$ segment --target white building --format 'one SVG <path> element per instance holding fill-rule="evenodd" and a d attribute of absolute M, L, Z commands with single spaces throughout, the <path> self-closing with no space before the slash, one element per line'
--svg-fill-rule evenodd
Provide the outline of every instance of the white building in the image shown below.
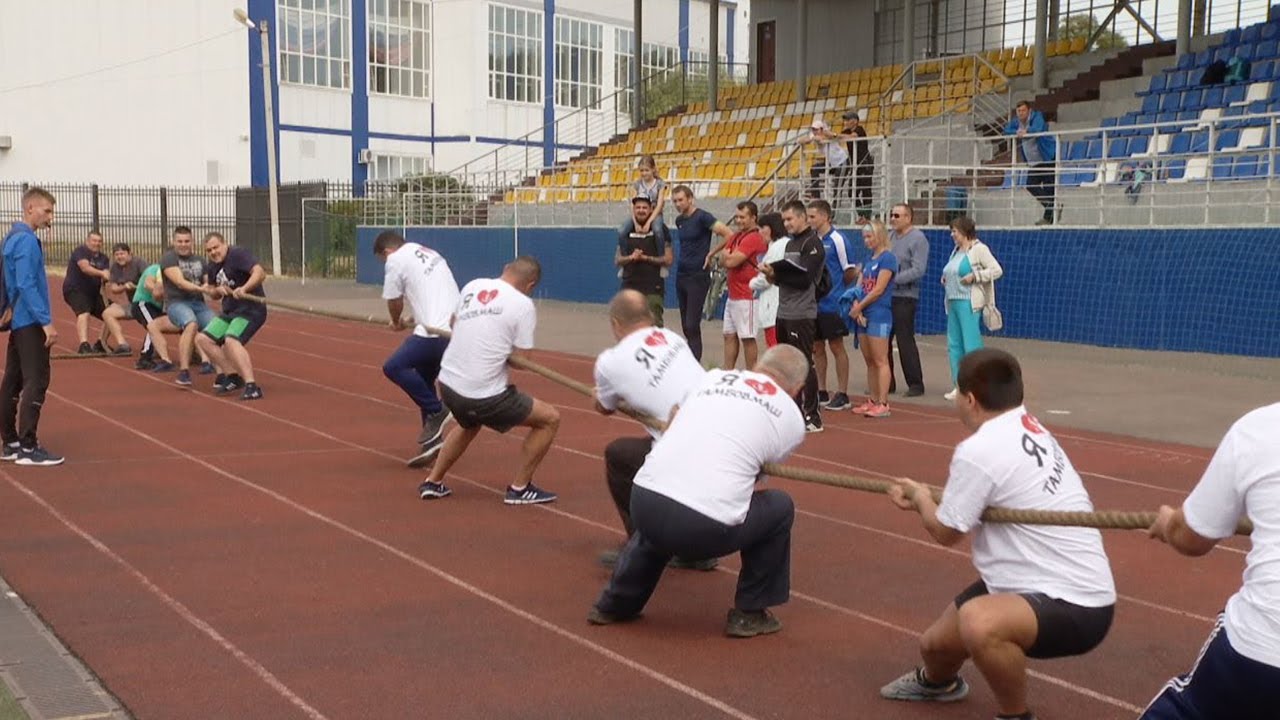
<path fill-rule="evenodd" d="M 269 21 L 280 179 L 285 182 L 322 179 L 362 183 L 432 170 L 446 171 L 516 139 L 528 144 L 536 162 L 558 151 L 559 157 L 628 129 L 628 84 L 634 40 L 631 0 L 246 0 L 250 18 Z M 2 0 L 0 16 L 0 134 L 11 146 L 0 150 L 0 181 L 95 182 L 104 184 L 265 185 L 268 174 L 259 36 L 233 20 L 234 0 L 114 0 L 110 2 Z M 708 0 L 643 0 L 645 70 L 707 59 L 710 21 Z M 747 0 L 720 3 L 719 55 L 746 63 Z M 601 108 L 561 121 L 555 143 L 538 129 L 595 102 Z"/>

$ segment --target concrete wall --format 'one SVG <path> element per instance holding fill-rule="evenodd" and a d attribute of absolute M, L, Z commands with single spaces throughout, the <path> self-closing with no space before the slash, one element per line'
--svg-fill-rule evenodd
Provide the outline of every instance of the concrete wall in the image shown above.
<path fill-rule="evenodd" d="M 874 66 L 874 4 L 867 0 L 808 0 L 807 42 L 805 52 L 807 76 Z M 796 0 L 753 0 L 750 8 L 751 16 L 748 30 L 753 81 L 756 76 L 756 26 L 763 21 L 776 21 L 776 78 L 781 81 L 797 79 L 797 48 L 798 24 L 796 18 Z"/>

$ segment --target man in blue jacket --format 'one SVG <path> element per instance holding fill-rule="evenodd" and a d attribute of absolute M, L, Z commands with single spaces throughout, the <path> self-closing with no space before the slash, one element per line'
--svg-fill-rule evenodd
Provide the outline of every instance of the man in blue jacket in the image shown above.
<path fill-rule="evenodd" d="M 1015 108 L 1015 117 L 1011 118 L 1005 129 L 1005 134 L 1015 136 L 1015 159 L 1028 165 L 1026 184 L 1028 190 L 1044 207 L 1043 217 L 1036 225 L 1048 225 L 1053 223 L 1056 197 L 1056 138 L 1050 134 L 1047 123 L 1042 113 L 1032 109 L 1028 101 L 1020 101 Z"/>
<path fill-rule="evenodd" d="M 62 464 L 64 459 L 49 452 L 37 443 L 37 428 L 50 378 L 50 349 L 58 338 L 52 319 L 43 249 L 35 230 L 49 227 L 53 221 L 55 200 L 52 194 L 41 188 L 33 187 L 24 193 L 22 199 L 22 221 L 14 223 L 3 244 L 3 278 L 12 318 L 3 380 L 0 384 L 0 437 L 4 441 L 0 460 L 15 462 L 20 465 L 49 466 Z"/>

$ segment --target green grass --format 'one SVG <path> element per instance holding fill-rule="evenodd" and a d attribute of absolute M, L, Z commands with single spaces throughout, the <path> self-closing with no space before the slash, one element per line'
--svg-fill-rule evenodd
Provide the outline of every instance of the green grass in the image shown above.
<path fill-rule="evenodd" d="M 29 720 L 29 716 L 25 712 L 14 699 L 10 690 L 4 682 L 0 679 L 0 720 Z"/>

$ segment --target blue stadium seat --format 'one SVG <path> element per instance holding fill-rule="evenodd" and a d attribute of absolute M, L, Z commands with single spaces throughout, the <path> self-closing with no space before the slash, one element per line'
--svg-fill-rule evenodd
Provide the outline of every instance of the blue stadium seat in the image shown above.
<path fill-rule="evenodd" d="M 1223 179 L 1231 179 L 1233 172 L 1233 158 L 1229 156 L 1223 156 L 1222 155 L 1214 157 L 1212 168 L 1212 176 L 1214 180 Z"/>
<path fill-rule="evenodd" d="M 1097 177 L 1097 172 L 1096 167 L 1088 166 L 1081 169 L 1074 173 L 1074 179 L 1077 184 L 1081 184 L 1094 182 Z"/>
<path fill-rule="evenodd" d="M 1262 176 L 1266 175 L 1265 162 L 1255 155 L 1246 155 L 1238 158 L 1234 164 L 1233 169 L 1233 176 L 1239 178 L 1250 178 Z"/>
<path fill-rule="evenodd" d="M 1129 139 L 1128 154 L 1131 156 L 1146 152 L 1149 146 L 1150 136 L 1146 135 L 1140 135 Z"/>
<path fill-rule="evenodd" d="M 1280 23 L 1270 22 L 1263 26 L 1260 35 L 1262 39 L 1271 39 L 1280 36 Z"/>
<path fill-rule="evenodd" d="M 1161 124 L 1177 122 L 1178 116 L 1177 112 L 1161 112 L 1156 117 L 1156 122 Z"/>
<path fill-rule="evenodd" d="M 1274 72 L 1274 60 L 1265 60 L 1263 61 L 1254 63 L 1251 69 L 1250 79 L 1255 82 L 1272 80 Z"/>
<path fill-rule="evenodd" d="M 1177 116 L 1178 121 L 1193 121 L 1198 119 L 1200 114 L 1200 110 L 1183 110 L 1178 113 Z"/>
<path fill-rule="evenodd" d="M 1259 38 L 1260 34 L 1261 26 L 1254 24 L 1241 29 L 1240 38 L 1240 43 L 1244 44 L 1256 42 Z"/>
<path fill-rule="evenodd" d="M 1161 95 L 1157 94 L 1148 94 L 1143 99 L 1141 109 L 1143 113 L 1155 113 L 1159 111 L 1160 107 Z"/>
<path fill-rule="evenodd" d="M 1266 114 L 1268 102 L 1265 100 L 1257 100 L 1249 103 L 1246 107 L 1246 114 L 1255 115 Z"/>
<path fill-rule="evenodd" d="M 1162 92 L 1165 89 L 1167 80 L 1167 76 L 1163 74 L 1158 74 L 1151 77 L 1148 90 L 1144 92 L 1140 92 L 1139 95 L 1145 95 Z"/>
<path fill-rule="evenodd" d="M 1168 153 L 1176 155 L 1183 155 L 1188 153 L 1190 147 L 1193 133 L 1184 132 L 1174 134 L 1168 148 Z"/>
<path fill-rule="evenodd" d="M 1102 155 L 1102 142 L 1101 138 L 1088 139 L 1085 157 L 1088 159 L 1101 159 Z"/>
<path fill-rule="evenodd" d="M 1223 104 L 1224 92 L 1224 88 L 1220 86 L 1214 86 L 1205 90 L 1203 100 L 1204 106 L 1210 108 L 1221 107 Z"/>
<path fill-rule="evenodd" d="M 1180 109 L 1185 110 L 1199 110 L 1204 107 L 1203 96 L 1203 91 L 1199 89 L 1194 89 L 1183 92 Z"/>
<path fill-rule="evenodd" d="M 1270 94 L 1270 98 L 1273 100 L 1277 100 L 1280 99 L 1280 80 L 1272 83 Z"/>
<path fill-rule="evenodd" d="M 1239 28 L 1233 28 L 1227 32 L 1223 40 L 1223 46 L 1229 46 L 1239 43 L 1241 32 Z"/>
<path fill-rule="evenodd" d="M 1277 55 L 1277 41 L 1273 39 L 1271 40 L 1265 40 L 1258 43 L 1255 49 L 1254 58 L 1258 60 L 1267 60 L 1273 58 Z"/>
<path fill-rule="evenodd" d="M 1236 128 L 1232 128 L 1221 131 L 1217 135 L 1215 146 L 1215 150 L 1220 151 L 1227 147 L 1233 147 L 1239 142 L 1240 130 Z"/>
<path fill-rule="evenodd" d="M 1190 140 L 1188 148 L 1188 152 L 1193 153 L 1203 153 L 1208 151 L 1209 141 L 1209 131 L 1195 131 L 1190 134 Z"/>
<path fill-rule="evenodd" d="M 1195 66 L 1198 68 L 1206 67 L 1212 60 L 1212 50 L 1206 50 L 1196 54 Z"/>
<path fill-rule="evenodd" d="M 1103 118 L 1100 125 L 1101 128 L 1109 128 L 1116 127 L 1120 122 L 1118 118 L 1112 117 Z"/>
<path fill-rule="evenodd" d="M 1166 177 L 1172 179 L 1182 179 L 1185 175 L 1186 163 L 1185 159 L 1178 158 L 1169 161 L 1165 166 Z"/>
<path fill-rule="evenodd" d="M 1215 62 L 1219 60 L 1225 62 L 1231 59 L 1231 53 L 1235 48 L 1225 45 L 1224 45 L 1213 51 L 1213 58 Z"/>
<path fill-rule="evenodd" d="M 1235 55 L 1245 60 L 1251 60 L 1255 57 L 1256 43 L 1242 43 L 1236 50 Z"/>
<path fill-rule="evenodd" d="M 1182 92 L 1167 92 L 1161 96 L 1160 112 L 1173 112 L 1181 109 L 1181 102 Z"/>
<path fill-rule="evenodd" d="M 1224 101 L 1228 104 L 1242 102 L 1246 99 L 1247 93 L 1247 86 L 1240 84 L 1226 86 L 1224 94 Z"/>
<path fill-rule="evenodd" d="M 1180 90 L 1187 85 L 1187 73 L 1179 71 L 1170 72 L 1166 84 L 1166 91 Z"/>
<path fill-rule="evenodd" d="M 1192 68 L 1194 63 L 1194 55 L 1189 53 L 1179 56 L 1176 66 L 1176 69 L 1181 70 L 1188 70 Z"/>
<path fill-rule="evenodd" d="M 1108 149 L 1107 157 L 1113 159 L 1127 157 L 1130 155 L 1129 150 L 1129 138 L 1125 137 L 1119 137 L 1111 140 Z"/>
<path fill-rule="evenodd" d="M 1068 144 L 1067 161 L 1079 161 L 1085 159 L 1087 151 L 1087 141 L 1081 140 L 1072 141 Z"/>

